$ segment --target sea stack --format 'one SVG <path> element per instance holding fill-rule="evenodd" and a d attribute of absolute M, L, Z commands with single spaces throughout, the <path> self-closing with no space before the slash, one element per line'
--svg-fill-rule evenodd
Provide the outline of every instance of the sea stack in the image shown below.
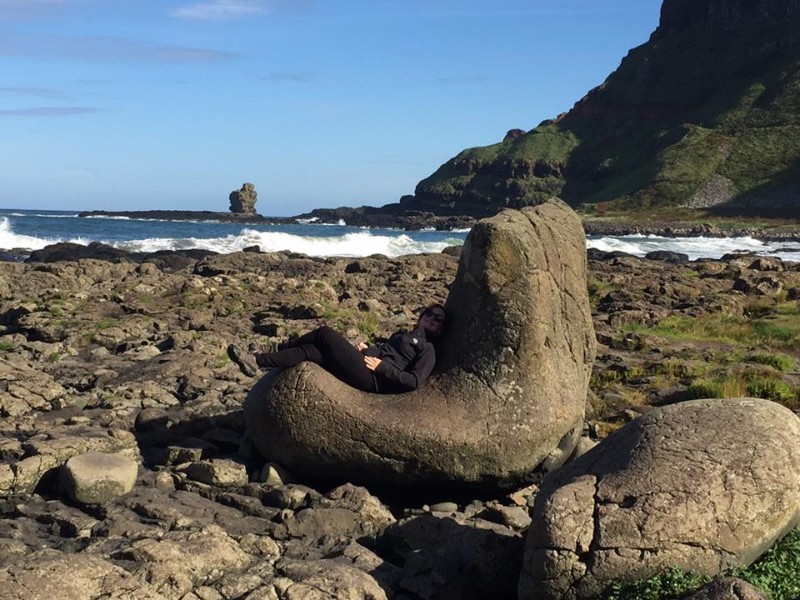
<path fill-rule="evenodd" d="M 239 190 L 235 190 L 229 195 L 230 205 L 230 211 L 237 214 L 256 215 L 255 205 L 257 200 L 257 193 L 254 184 L 245 182 Z"/>

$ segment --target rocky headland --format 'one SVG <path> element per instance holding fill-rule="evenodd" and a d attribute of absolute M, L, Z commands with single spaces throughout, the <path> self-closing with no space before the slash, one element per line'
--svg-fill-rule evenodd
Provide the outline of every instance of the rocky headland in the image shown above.
<path fill-rule="evenodd" d="M 549 589 L 545 597 L 592 597 L 613 579 L 644 576 L 639 559 L 646 554 L 650 565 L 692 565 L 699 555 L 711 571 L 753 559 L 796 522 L 797 491 L 784 483 L 798 480 L 793 411 L 800 407 L 800 372 L 797 363 L 800 268 L 797 263 L 740 255 L 690 262 L 676 253 L 657 253 L 644 260 L 620 253 L 589 252 L 587 281 L 597 352 L 575 454 L 590 453 L 545 477 L 532 471 L 529 486 L 465 491 L 433 486 L 356 485 L 332 467 L 311 478 L 264 461 L 246 439 L 242 402 L 258 380 L 227 357 L 227 344 L 276 341 L 327 322 L 356 341 L 384 337 L 412 323 L 419 308 L 448 296 L 459 265 L 460 248 L 419 256 L 318 259 L 296 254 L 177 252 L 135 255 L 95 244 L 88 247 L 52 246 L 33 254 L 28 261 L 0 264 L 0 598 L 88 598 L 271 598 L 514 598 Z M 642 477 L 681 456 L 690 478 L 678 481 L 665 470 L 657 494 L 640 495 Z M 707 517 L 691 486 L 704 477 L 706 486 L 696 494 L 715 498 L 716 512 Z M 702 467 L 701 454 L 717 466 L 730 459 L 740 480 Z M 559 557 L 536 558 L 546 548 L 558 548 Z M 670 447 L 645 446 L 658 438 L 672 440 Z M 691 505 L 694 512 L 674 514 L 669 507 Z M 677 521 L 696 536 L 669 529 Z M 600 510 L 597 531 L 585 527 Z M 625 453 L 632 446 L 643 448 L 640 458 Z M 747 456 L 752 443 L 766 453 Z M 766 400 L 722 400 L 746 395 Z M 555 569 L 569 577 L 552 578 Z"/>
<path fill-rule="evenodd" d="M 526 131 L 513 129 L 495 144 L 465 149 L 417 184 L 414 194 L 400 200 L 408 208 L 444 214 L 459 211 L 487 215 L 501 208 L 526 206 L 556 194 L 574 207 L 634 213 L 645 219 L 656 212 L 673 219 L 676 210 L 694 214 L 693 220 L 721 216 L 798 218 L 799 149 L 798 142 L 800 39 L 798 8 L 796 0 L 663 0 L 659 24 L 646 43 L 631 50 L 601 85 L 591 90 L 569 110 Z"/>

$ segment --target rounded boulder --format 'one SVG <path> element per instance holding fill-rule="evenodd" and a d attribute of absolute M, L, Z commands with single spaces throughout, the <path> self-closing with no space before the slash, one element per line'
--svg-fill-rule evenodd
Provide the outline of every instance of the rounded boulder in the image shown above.
<path fill-rule="evenodd" d="M 614 581 L 625 583 L 650 577 L 672 567 L 715 576 L 728 567 L 749 564 L 797 525 L 800 515 L 800 419 L 791 411 L 775 402 L 750 398 L 696 400 L 660 408 L 633 421 L 575 461 L 545 477 L 534 506 L 519 587 L 519 600 L 596 598 Z"/>

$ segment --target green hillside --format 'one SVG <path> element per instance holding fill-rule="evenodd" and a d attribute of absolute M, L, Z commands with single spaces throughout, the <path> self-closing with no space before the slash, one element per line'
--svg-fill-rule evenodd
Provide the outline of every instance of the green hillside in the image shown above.
<path fill-rule="evenodd" d="M 574 206 L 601 212 L 617 209 L 632 211 L 700 210 L 707 214 L 800 217 L 800 4 L 795 0 L 664 0 L 659 26 L 646 44 L 632 50 L 601 86 L 592 90 L 564 116 L 495 145 L 465 150 L 418 184 L 414 196 L 402 199 L 403 206 L 440 212 L 494 213 L 502 207 L 531 205 L 556 194 Z"/>

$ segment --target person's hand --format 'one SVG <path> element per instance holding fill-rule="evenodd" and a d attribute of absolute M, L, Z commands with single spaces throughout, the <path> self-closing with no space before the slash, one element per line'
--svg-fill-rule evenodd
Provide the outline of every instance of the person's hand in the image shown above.
<path fill-rule="evenodd" d="M 362 341 L 357 344 L 356 347 L 359 351 L 363 352 L 369 347 L 366 343 Z"/>
<path fill-rule="evenodd" d="M 366 367 L 371 371 L 375 371 L 382 362 L 380 358 L 369 356 L 365 356 L 364 359 Z"/>

